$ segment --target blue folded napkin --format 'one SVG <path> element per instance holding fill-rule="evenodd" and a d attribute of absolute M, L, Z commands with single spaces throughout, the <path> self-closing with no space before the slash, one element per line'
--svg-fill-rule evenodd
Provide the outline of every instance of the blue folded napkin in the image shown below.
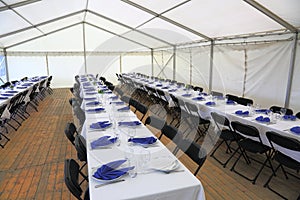
<path fill-rule="evenodd" d="M 141 122 L 137 121 L 125 121 L 121 122 L 118 122 L 118 125 L 121 126 L 136 126 L 141 124 Z"/>
<path fill-rule="evenodd" d="M 203 92 L 200 92 L 199 95 L 208 96 L 208 94 Z"/>
<path fill-rule="evenodd" d="M 176 89 L 172 89 L 168 90 L 168 92 L 174 92 L 178 90 Z"/>
<path fill-rule="evenodd" d="M 245 115 L 243 116 L 249 115 L 249 111 L 245 111 L 239 110 L 235 112 L 235 114 L 240 115 Z"/>
<path fill-rule="evenodd" d="M 205 98 L 201 97 L 194 97 L 196 98 L 192 98 L 192 100 L 201 101 L 205 100 Z"/>
<path fill-rule="evenodd" d="M 288 120 L 295 121 L 297 117 L 292 115 L 285 115 L 284 114 L 283 119 Z"/>
<path fill-rule="evenodd" d="M 0 97 L 0 100 L 4 100 L 8 99 L 8 97 Z"/>
<path fill-rule="evenodd" d="M 193 94 L 184 94 L 181 96 L 185 97 L 189 97 Z"/>
<path fill-rule="evenodd" d="M 131 109 L 129 108 L 131 107 L 128 106 L 124 107 L 117 109 L 117 111 L 129 111 Z"/>
<path fill-rule="evenodd" d="M 22 84 L 22 86 L 31 86 L 33 84 L 31 83 L 26 83 Z"/>
<path fill-rule="evenodd" d="M 255 112 L 260 113 L 267 113 L 271 110 L 267 109 L 256 109 Z"/>
<path fill-rule="evenodd" d="M 260 117 L 258 117 L 254 120 L 261 122 L 270 122 L 270 118 L 268 117 L 258 116 Z"/>
<path fill-rule="evenodd" d="M 10 94 L 5 93 L 0 95 L 4 96 L 14 96 L 14 94 Z"/>
<path fill-rule="evenodd" d="M 95 129 L 103 129 L 108 127 L 112 125 L 113 124 L 108 122 L 110 121 L 99 121 L 101 122 L 92 123 L 90 126 L 90 128 Z"/>
<path fill-rule="evenodd" d="M 90 112 L 100 112 L 106 110 L 103 108 L 95 108 L 93 109 L 88 109 L 85 111 Z"/>
<path fill-rule="evenodd" d="M 118 96 L 112 96 L 114 97 L 110 97 L 110 99 L 115 100 L 119 99 L 118 98 Z"/>
<path fill-rule="evenodd" d="M 156 84 L 156 87 L 161 87 L 163 85 L 161 84 Z"/>
<path fill-rule="evenodd" d="M 115 137 L 116 138 L 111 138 L 111 136 L 105 136 L 98 138 L 98 139 L 91 142 L 91 147 L 92 149 L 96 149 L 98 147 L 103 147 L 109 145 L 110 145 L 116 142 L 117 138 Z"/>
<path fill-rule="evenodd" d="M 90 90 L 88 89 L 93 89 L 94 91 L 94 87 L 88 86 L 83 86 L 83 89 Z"/>
<path fill-rule="evenodd" d="M 94 97 L 87 97 L 85 98 L 83 99 L 88 101 L 91 100 L 96 100 L 98 98 Z"/>
<path fill-rule="evenodd" d="M 94 95 L 98 93 L 95 92 L 88 92 L 84 94 L 88 95 Z"/>
<path fill-rule="evenodd" d="M 111 180 L 116 179 L 124 175 L 130 170 L 134 169 L 134 166 L 118 169 L 117 168 L 125 162 L 127 161 L 125 160 L 116 160 L 118 161 L 114 161 L 101 166 L 101 167 L 97 169 L 97 171 L 93 174 L 93 178 L 94 177 L 101 180 Z"/>
<path fill-rule="evenodd" d="M 164 86 L 164 87 L 161 88 L 163 89 L 168 89 L 169 87 L 168 86 Z"/>
<path fill-rule="evenodd" d="M 123 101 L 119 101 L 117 102 L 110 102 L 110 104 L 121 105 L 125 104 L 124 103 Z"/>
<path fill-rule="evenodd" d="M 214 102 L 210 102 L 212 101 L 205 103 L 206 104 L 204 105 L 213 106 L 217 104 Z"/>
<path fill-rule="evenodd" d="M 131 142 L 141 144 L 152 144 L 156 142 L 157 140 L 158 139 L 152 136 L 149 137 L 141 138 L 130 138 L 129 137 L 128 142 Z"/>
<path fill-rule="evenodd" d="M 101 90 L 99 91 L 104 92 L 110 90 L 107 88 L 101 88 Z"/>
<path fill-rule="evenodd" d="M 112 94 L 112 91 L 106 91 L 103 93 L 108 94 Z"/>
<path fill-rule="evenodd" d="M 17 86 L 17 89 L 26 89 L 28 87 L 22 86 Z"/>
<path fill-rule="evenodd" d="M 83 86 L 91 86 L 91 83 L 87 82 L 86 83 L 82 83 Z"/>
<path fill-rule="evenodd" d="M 94 87 L 93 89 L 84 89 L 84 92 L 95 92 L 95 91 Z"/>
<path fill-rule="evenodd" d="M 234 105 L 235 103 L 235 101 L 231 100 L 227 100 L 226 104 L 230 105 Z"/>
<path fill-rule="evenodd" d="M 222 96 L 213 96 L 217 99 L 220 100 L 224 100 L 226 98 Z"/>
<path fill-rule="evenodd" d="M 97 101 L 93 101 L 91 102 L 86 103 L 87 106 L 92 106 L 99 105 L 101 103 Z"/>
<path fill-rule="evenodd" d="M 293 127 L 289 130 L 292 132 L 298 134 L 300 134 L 300 126 L 296 126 L 294 127 Z"/>
<path fill-rule="evenodd" d="M 14 90 L 10 91 L 6 91 L 6 93 L 13 93 L 11 94 L 15 93 L 18 93 L 18 91 L 12 91 Z"/>

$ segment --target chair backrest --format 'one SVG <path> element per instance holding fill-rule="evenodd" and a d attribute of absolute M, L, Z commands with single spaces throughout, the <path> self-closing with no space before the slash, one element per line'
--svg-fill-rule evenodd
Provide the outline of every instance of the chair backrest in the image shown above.
<path fill-rule="evenodd" d="M 195 91 L 202 92 L 203 90 L 203 88 L 198 86 L 194 86 L 193 89 Z"/>
<path fill-rule="evenodd" d="M 75 145 L 75 134 L 77 134 L 76 126 L 71 122 L 68 122 L 66 126 L 64 131 L 66 136 L 73 145 Z"/>
<path fill-rule="evenodd" d="M 226 94 L 227 99 L 230 100 L 237 102 L 239 98 L 238 96 L 230 94 Z"/>
<path fill-rule="evenodd" d="M 224 126 L 228 128 L 230 130 L 231 130 L 230 123 L 228 119 L 226 117 L 215 112 L 212 112 L 211 115 L 214 121 L 219 129 L 220 131 L 222 126 L 223 128 Z"/>
<path fill-rule="evenodd" d="M 75 146 L 77 153 L 78 159 L 81 161 L 86 161 L 87 163 L 87 156 L 86 145 L 86 141 L 82 135 L 76 135 L 75 138 Z"/>
<path fill-rule="evenodd" d="M 256 127 L 250 125 L 244 124 L 240 122 L 236 121 L 232 121 L 234 122 L 231 122 L 231 125 L 234 130 L 236 133 L 241 134 L 247 136 L 258 138 L 261 143 L 263 141 L 261 140 L 259 132 Z"/>
<path fill-rule="evenodd" d="M 81 196 L 83 192 L 79 184 L 79 180 L 78 182 L 79 176 L 79 166 L 77 162 L 75 160 L 71 159 L 66 159 L 64 165 L 64 180 L 66 185 L 69 190 L 76 198 L 80 200 L 82 199 Z"/>
<path fill-rule="evenodd" d="M 153 116 L 148 116 L 146 120 L 145 121 L 145 125 L 148 125 L 155 128 L 160 130 L 165 126 L 166 122 L 166 121 L 156 116 L 152 115 Z"/>
<path fill-rule="evenodd" d="M 164 135 L 171 140 L 172 140 L 177 144 L 182 138 L 182 134 L 179 134 L 178 129 L 174 127 L 171 125 L 165 124 L 163 128 L 162 129 L 162 134 L 159 139 L 161 139 L 162 135 Z"/>
<path fill-rule="evenodd" d="M 211 95 L 214 96 L 223 96 L 223 93 L 221 92 L 215 91 L 211 91 Z"/>
<path fill-rule="evenodd" d="M 185 139 L 182 139 L 178 145 L 178 147 L 196 163 L 198 164 L 198 167 L 195 172 L 194 174 L 195 176 L 203 165 L 206 159 L 207 155 L 207 154 L 206 150 L 196 143 Z"/>
<path fill-rule="evenodd" d="M 0 118 L 1 118 L 3 113 L 5 110 L 7 106 L 7 104 L 4 104 L 0 105 Z"/>
<path fill-rule="evenodd" d="M 135 109 L 139 103 L 139 101 L 138 103 L 135 99 L 131 98 L 129 100 L 129 105 L 134 107 Z"/>
<path fill-rule="evenodd" d="M 236 101 L 237 103 L 242 105 L 246 106 L 250 104 L 251 105 L 253 105 L 253 100 L 251 99 L 246 98 L 242 97 L 239 97 Z"/>
<path fill-rule="evenodd" d="M 279 113 L 280 114 L 281 109 L 285 107 L 275 106 L 274 105 L 270 107 L 270 110 L 275 113 Z M 293 111 L 291 109 L 287 108 L 284 109 L 286 109 L 286 113 L 284 114 L 289 115 L 293 115 Z"/>
<path fill-rule="evenodd" d="M 300 153 L 300 141 L 296 139 L 284 136 L 272 131 L 268 131 L 267 133 L 266 131 L 266 135 L 272 147 L 274 148 L 274 145 L 272 144 L 275 144 L 284 148 L 294 151 L 299 151 Z"/>
<path fill-rule="evenodd" d="M 296 115 L 297 118 L 300 119 L 300 113 L 299 111 Z"/>

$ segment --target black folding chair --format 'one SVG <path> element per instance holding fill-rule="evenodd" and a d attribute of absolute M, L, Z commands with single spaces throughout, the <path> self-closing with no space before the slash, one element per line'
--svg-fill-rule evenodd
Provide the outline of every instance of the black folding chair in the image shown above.
<path fill-rule="evenodd" d="M 212 112 L 211 114 L 212 118 L 214 121 L 218 130 L 216 134 L 219 138 L 220 140 L 219 144 L 216 146 L 210 156 L 212 157 L 221 164 L 222 164 L 224 168 L 232 158 L 234 154 L 233 155 L 231 144 L 232 142 L 240 139 L 239 135 L 236 134 L 232 129 L 229 121 L 226 117 L 215 112 Z M 224 142 L 226 145 L 226 153 L 232 153 L 230 157 L 229 157 L 224 161 L 223 162 L 214 155 L 215 153 Z"/>
<path fill-rule="evenodd" d="M 75 138 L 75 142 L 74 140 L 75 146 L 75 148 L 77 152 L 77 156 L 80 161 L 84 163 L 83 164 L 80 168 L 79 171 L 81 172 L 83 168 L 87 165 L 87 155 L 86 146 L 86 142 L 85 138 L 81 135 L 76 135 Z M 82 173 L 83 177 L 87 180 L 88 180 L 88 177 Z"/>
<path fill-rule="evenodd" d="M 82 175 L 79 169 L 79 165 L 78 164 L 75 160 L 71 159 L 66 159 L 64 165 L 64 180 L 66 185 L 69 190 L 78 200 L 82 200 L 81 195 L 82 197 L 83 190 L 81 187 L 81 185 L 85 179 L 83 179 L 79 184 L 79 174 L 81 174 Z M 83 200 L 89 200 L 89 188 L 87 188 L 84 194 L 84 196 Z"/>
<path fill-rule="evenodd" d="M 179 149 L 185 153 L 188 156 L 196 163 L 198 164 L 198 166 L 194 173 L 195 177 L 197 175 L 200 169 L 203 165 L 206 159 L 207 155 L 206 150 L 202 147 L 196 143 L 185 139 L 182 139 L 178 144 Z"/>
<path fill-rule="evenodd" d="M 281 152 L 282 148 L 293 151 L 300 152 L 300 141 L 293 138 L 287 137 L 279 134 L 275 132 L 270 131 L 265 133 L 269 141 L 272 148 L 273 152 L 272 160 L 276 160 L 279 164 L 275 169 L 274 173 L 271 174 L 271 175 L 265 184 L 264 187 L 266 187 L 281 197 L 285 199 L 287 199 L 287 198 L 283 196 L 283 195 L 271 188 L 269 184 L 271 180 L 279 168 L 281 168 L 287 180 L 288 178 L 287 174 L 291 175 L 299 179 L 300 179 L 300 177 L 293 175 L 295 174 L 288 173 L 285 169 L 285 167 L 296 171 L 299 172 L 300 168 L 300 162 Z M 280 150 L 278 147 L 281 147 Z"/>
<path fill-rule="evenodd" d="M 75 135 L 79 135 L 78 134 L 75 124 L 74 126 L 74 123 L 70 122 L 68 122 L 65 128 L 64 132 L 69 141 L 75 146 Z"/>
<path fill-rule="evenodd" d="M 159 130 L 163 130 L 161 129 L 165 126 L 166 122 L 166 121 L 156 116 L 152 115 L 153 116 L 148 116 L 145 121 L 145 125 L 148 125 L 155 128 Z M 162 132 L 161 134 L 158 138 L 160 139 L 162 135 Z"/>
<path fill-rule="evenodd" d="M 270 109 L 272 112 L 281 114 L 281 111 L 282 109 L 286 109 L 286 113 L 284 114 L 289 115 L 293 115 L 293 110 L 291 109 L 278 106 L 271 106 Z"/>
<path fill-rule="evenodd" d="M 272 165 L 270 159 L 271 148 L 270 147 L 263 144 L 258 130 L 253 126 L 248 125 L 241 123 L 237 121 L 235 121 L 231 123 L 232 128 L 234 129 L 235 133 L 240 135 L 240 137 L 245 139 L 237 140 L 238 147 L 235 152 L 241 151 L 238 153 L 240 153 L 234 164 L 231 169 L 231 171 L 233 171 L 255 184 L 256 181 L 258 177 L 267 163 L 268 162 L 271 169 L 274 174 L 274 170 Z M 237 164 L 241 157 L 242 155 L 245 159 L 245 160 L 248 165 L 251 164 L 251 160 L 253 160 L 261 164 L 261 166 L 258 172 L 254 177 L 255 178 L 250 178 L 247 176 L 239 172 L 235 169 L 236 164 Z M 249 154 L 248 156 L 247 152 L 254 154 L 264 154 L 266 159 L 262 162 L 261 162 L 253 158 L 250 159 Z M 250 139 L 252 138 L 256 138 L 256 140 Z"/>
<path fill-rule="evenodd" d="M 245 106 L 249 105 L 253 105 L 253 100 L 251 99 L 246 98 L 242 97 L 239 97 L 236 101 L 237 103 Z"/>

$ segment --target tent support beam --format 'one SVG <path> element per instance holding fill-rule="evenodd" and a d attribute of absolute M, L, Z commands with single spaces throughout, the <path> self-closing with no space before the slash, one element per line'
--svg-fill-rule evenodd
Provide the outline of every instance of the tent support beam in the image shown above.
<path fill-rule="evenodd" d="M 253 0 L 243 0 L 247 3 L 264 14 L 278 23 L 292 32 L 297 32 L 297 28 L 296 28 L 278 16 L 274 13 L 269 10 L 265 7 L 257 2 Z"/>
<path fill-rule="evenodd" d="M 39 38 L 44 37 L 51 34 L 67 29 L 80 24 L 83 22 L 78 22 L 80 23 L 76 23 L 69 26 L 67 26 L 63 28 L 57 29 L 46 34 L 35 37 L 24 41 L 13 44 L 5 48 L 8 48 L 6 49 L 16 46 L 32 41 Z"/>
<path fill-rule="evenodd" d="M 193 57 L 192 56 L 192 52 L 193 51 L 189 50 L 190 58 L 189 56 L 190 63 L 190 67 L 189 65 L 190 69 L 190 79 L 189 84 L 192 84 L 192 76 L 193 68 L 192 70 L 193 66 L 192 61 L 193 63 L 192 59 Z"/>
<path fill-rule="evenodd" d="M 162 68 L 160 68 L 160 72 L 156 75 L 159 76 L 160 74 L 164 74 L 162 75 L 167 78 L 166 74 L 164 73 L 164 69 L 165 69 L 172 59 L 173 58 L 174 59 L 174 57 L 175 53 L 173 51 L 173 53 L 167 61 L 166 64 L 162 64 Z M 173 78 L 174 76 L 174 61 L 173 59 Z M 162 61 L 163 63 L 163 59 L 162 57 Z M 163 54 L 162 55 L 163 57 Z"/>
<path fill-rule="evenodd" d="M 9 81 L 9 77 L 8 64 L 7 53 L 6 48 L 3 49 L 5 61 L 6 73 L 6 80 Z"/>
<path fill-rule="evenodd" d="M 121 35 L 119 35 L 106 29 L 100 27 L 96 25 L 86 22 L 83 22 L 93 27 L 103 31 L 107 32 L 111 34 L 119 37 L 126 40 L 134 43 L 149 49 L 151 49 L 150 47 L 135 41 L 127 38 Z"/>
<path fill-rule="evenodd" d="M 214 41 L 211 41 L 210 48 L 210 62 L 209 77 L 209 94 L 212 90 L 212 86 L 213 70 L 213 66 L 214 50 Z"/>
<path fill-rule="evenodd" d="M 159 41 L 170 46 L 174 45 L 170 43 L 154 36 L 138 30 L 135 30 L 134 28 L 122 23 L 105 16 L 102 15 L 98 13 L 94 12 L 90 10 L 87 10 L 87 12 L 88 12 L 95 15 L 96 16 L 102 18 L 119 25 L 124 27 L 133 31 L 135 31 L 146 36 L 158 41 Z M 124 35 L 123 37 L 125 38 Z"/>
<path fill-rule="evenodd" d="M 211 38 L 192 29 L 179 23 L 168 18 L 163 16 L 162 15 L 155 12 L 140 5 L 128 0 L 120 0 L 130 5 L 139 9 L 152 15 L 170 23 L 185 30 L 201 37 L 206 39 L 207 40 L 212 40 Z"/>
<path fill-rule="evenodd" d="M 23 1 L 8 5 L 6 5 L 2 7 L 0 7 L 0 12 L 3 11 L 7 10 L 12 9 L 23 6 L 37 2 L 42 1 L 40 0 L 26 0 L 28 1 Z M 2 0 L 1 2 L 4 4 Z"/>
<path fill-rule="evenodd" d="M 45 25 L 50 23 L 55 22 L 59 20 L 79 14 L 85 11 L 86 10 L 83 10 L 79 11 L 66 15 L 53 19 L 47 21 L 34 25 L 21 29 L 14 31 L 4 34 L 0 35 L 0 38 L 16 34 L 17 33 L 18 33 L 31 29 L 35 28 L 39 26 Z"/>
<path fill-rule="evenodd" d="M 86 54 L 86 42 L 85 27 L 85 23 L 82 23 L 83 30 L 82 34 L 83 32 L 83 43 L 84 57 L 84 64 L 85 74 L 87 74 L 87 69 Z"/>
<path fill-rule="evenodd" d="M 120 55 L 119 58 L 119 69 L 121 75 L 122 73 L 122 55 Z"/>
<path fill-rule="evenodd" d="M 289 73 L 288 76 L 288 80 L 286 94 L 285 103 L 284 105 L 287 109 L 289 106 L 290 102 L 290 98 L 292 86 L 293 75 L 295 66 L 295 61 L 297 49 L 298 37 L 298 33 L 295 33 L 293 46 L 291 58 L 290 63 Z"/>

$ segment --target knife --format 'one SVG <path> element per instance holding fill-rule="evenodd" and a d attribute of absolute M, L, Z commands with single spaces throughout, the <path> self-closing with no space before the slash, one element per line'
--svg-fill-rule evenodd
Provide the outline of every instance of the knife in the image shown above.
<path fill-rule="evenodd" d="M 97 188 L 111 184 L 121 182 L 126 180 L 124 179 L 118 179 L 120 180 L 116 180 L 109 182 L 97 185 L 95 185 L 95 188 Z"/>

